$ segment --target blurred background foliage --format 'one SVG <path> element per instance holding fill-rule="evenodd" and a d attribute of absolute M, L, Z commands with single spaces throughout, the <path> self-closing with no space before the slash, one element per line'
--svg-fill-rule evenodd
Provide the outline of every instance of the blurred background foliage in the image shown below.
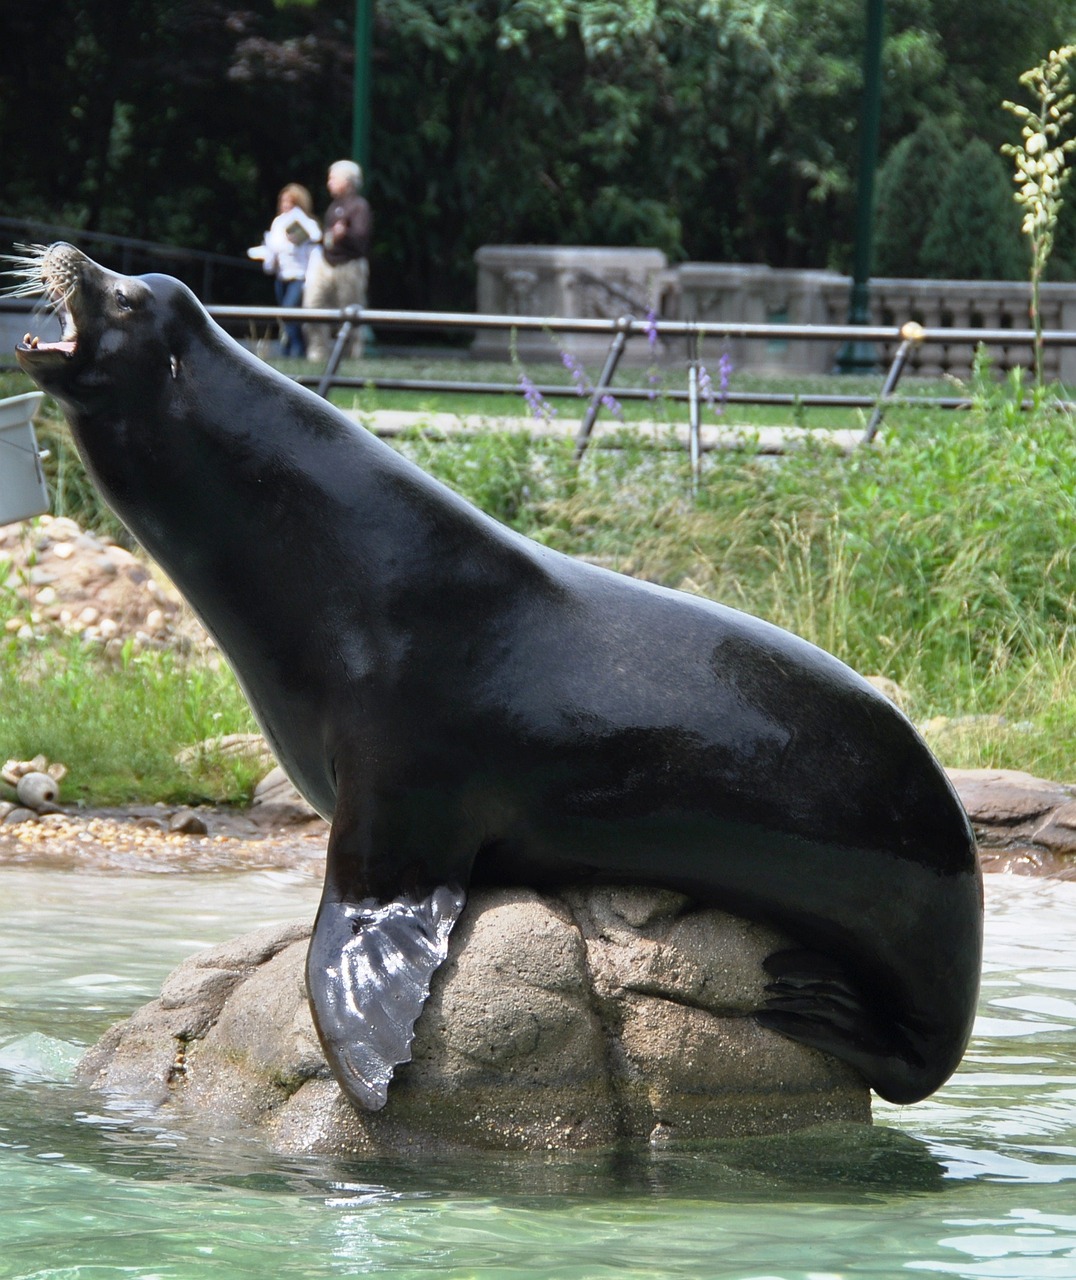
<path fill-rule="evenodd" d="M 381 307 L 473 307 L 474 251 L 484 243 L 652 244 L 672 258 L 847 269 L 852 240 L 865 15 L 863 0 L 374 0 L 371 162 L 366 189 L 376 216 L 371 302 Z M 8 4 L 0 21 L 0 149 L 5 165 L 0 212 L 237 255 L 259 240 L 284 182 L 303 181 L 323 206 L 325 166 L 350 151 L 355 0 L 93 0 L 56 0 L 47 11 Z M 1024 276 L 1027 267 L 999 146 L 1014 130 L 999 102 L 1019 94 L 1018 75 L 1076 29 L 1075 0 L 889 0 L 884 51 L 878 273 Z M 1068 209 L 1051 265 L 1055 278 L 1076 276 L 1076 214 Z M 944 228 L 969 217 L 992 223 L 990 244 L 961 244 Z"/>

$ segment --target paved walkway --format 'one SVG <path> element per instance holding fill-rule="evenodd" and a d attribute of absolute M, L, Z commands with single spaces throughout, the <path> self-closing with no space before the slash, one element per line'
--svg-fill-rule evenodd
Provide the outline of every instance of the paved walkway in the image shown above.
<path fill-rule="evenodd" d="M 580 421 L 573 417 L 559 417 L 549 421 L 520 416 L 459 415 L 442 412 L 379 410 L 372 412 L 349 410 L 348 416 L 368 426 L 380 437 L 390 438 L 418 428 L 447 435 L 468 436 L 492 431 L 525 432 L 536 438 L 574 438 Z M 730 424 L 726 426 L 703 425 L 699 431 L 702 451 L 749 447 L 765 454 L 780 454 L 807 438 L 830 443 L 848 453 L 862 440 L 862 430 L 776 426 L 762 427 Z M 687 423 L 674 426 L 655 422 L 632 422 L 625 424 L 604 415 L 594 426 L 590 443 L 600 447 L 615 444 L 617 436 L 626 430 L 638 436 L 660 442 L 669 442 L 686 450 L 690 441 Z"/>

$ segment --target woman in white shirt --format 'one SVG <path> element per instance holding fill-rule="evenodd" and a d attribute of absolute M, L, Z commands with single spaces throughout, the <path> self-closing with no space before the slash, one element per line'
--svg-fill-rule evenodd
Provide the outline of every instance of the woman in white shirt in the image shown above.
<path fill-rule="evenodd" d="M 300 184 L 292 183 L 285 186 L 278 195 L 278 213 L 264 237 L 263 245 L 248 251 L 250 256 L 262 259 L 265 272 L 274 275 L 277 304 L 281 306 L 298 307 L 302 305 L 303 286 L 311 256 L 321 237 L 321 229 L 312 214 L 313 204 L 310 192 Z M 281 354 L 286 357 L 303 358 L 307 351 L 301 324 L 296 321 L 286 321 L 283 326 Z"/>

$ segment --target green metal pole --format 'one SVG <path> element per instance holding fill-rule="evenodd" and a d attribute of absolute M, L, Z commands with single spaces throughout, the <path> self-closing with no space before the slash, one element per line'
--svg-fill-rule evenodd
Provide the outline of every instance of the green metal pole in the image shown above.
<path fill-rule="evenodd" d="M 874 192 L 881 110 L 881 59 L 884 25 L 885 0 L 867 0 L 867 28 L 864 61 L 864 80 L 858 170 L 856 223 L 852 283 L 847 323 L 867 325 L 870 321 L 869 290 L 873 234 Z M 843 373 L 871 372 L 877 364 L 873 343 L 855 341 L 844 344 L 837 357 L 837 371 Z"/>
<path fill-rule="evenodd" d="M 352 156 L 366 174 L 369 168 L 370 148 L 370 97 L 373 0 L 356 0 L 354 48 Z"/>

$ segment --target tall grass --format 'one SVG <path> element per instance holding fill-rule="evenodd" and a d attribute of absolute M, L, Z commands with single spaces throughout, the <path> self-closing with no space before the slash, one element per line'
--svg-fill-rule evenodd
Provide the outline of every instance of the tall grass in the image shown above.
<path fill-rule="evenodd" d="M 40 753 L 69 767 L 63 786 L 64 800 L 104 805 L 157 800 L 178 803 L 246 801 L 262 770 L 249 758 L 228 756 L 210 749 L 184 765 L 174 758 L 181 748 L 229 733 L 252 731 L 256 726 L 231 672 L 203 661 L 156 650 L 136 654 L 128 643 L 117 660 L 106 658 L 76 637 L 19 641 L 9 636 L 0 645 L 0 747 L 7 758 L 26 759 Z"/>

